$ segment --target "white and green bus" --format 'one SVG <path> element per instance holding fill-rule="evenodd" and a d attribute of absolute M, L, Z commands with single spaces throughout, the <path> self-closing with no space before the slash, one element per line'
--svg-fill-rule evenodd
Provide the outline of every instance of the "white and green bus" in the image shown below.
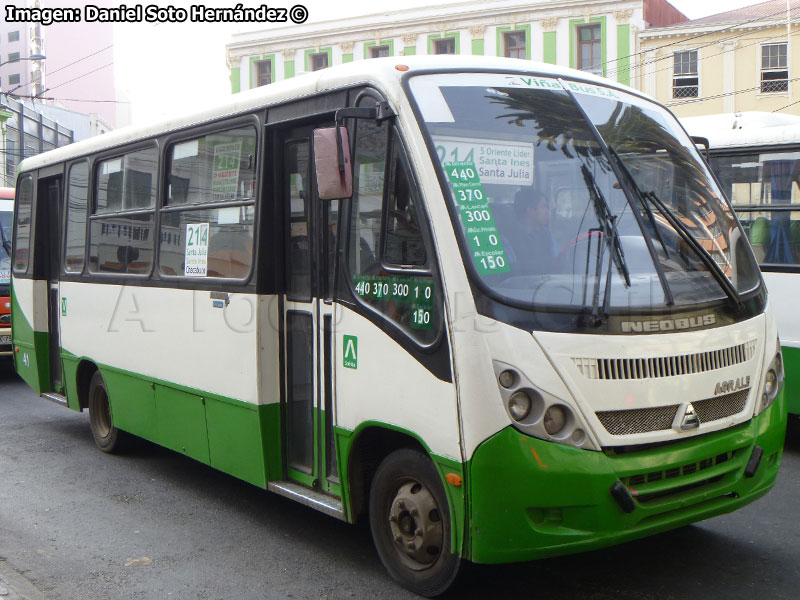
<path fill-rule="evenodd" d="M 765 494 L 776 481 L 785 433 L 782 359 L 768 297 L 747 238 L 686 133 L 667 110 L 632 90 L 585 73 L 519 60 L 459 57 L 403 57 L 354 62 L 236 95 L 226 105 L 157 126 L 117 131 L 25 160 L 18 175 L 13 260 L 13 328 L 16 370 L 41 395 L 76 411 L 88 409 L 92 433 L 102 451 L 117 452 L 130 435 L 145 438 L 261 487 L 350 522 L 368 518 L 377 551 L 392 577 L 416 592 L 433 597 L 449 588 L 464 564 L 516 562 L 604 547 L 735 510 Z"/>

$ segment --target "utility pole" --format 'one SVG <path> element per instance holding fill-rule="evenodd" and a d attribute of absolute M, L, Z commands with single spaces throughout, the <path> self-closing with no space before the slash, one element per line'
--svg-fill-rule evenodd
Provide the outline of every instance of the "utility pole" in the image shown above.
<path fill-rule="evenodd" d="M 45 84 L 45 66 L 44 61 L 37 60 L 31 62 L 31 95 L 35 98 L 43 95 L 46 89 Z M 30 26 L 30 44 L 31 55 L 44 55 L 44 29 L 41 23 L 35 23 Z M 41 0 L 31 0 L 28 5 L 32 8 L 41 8 Z"/>

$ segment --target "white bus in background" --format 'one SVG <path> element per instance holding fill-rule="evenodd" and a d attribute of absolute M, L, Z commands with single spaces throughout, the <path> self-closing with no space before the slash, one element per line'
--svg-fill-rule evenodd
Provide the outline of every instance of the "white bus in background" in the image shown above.
<path fill-rule="evenodd" d="M 731 202 L 748 236 L 768 288 L 769 297 L 777 320 L 787 376 L 786 383 L 787 410 L 791 413 L 800 415 L 800 312 L 797 307 L 800 296 L 800 116 L 755 112 L 743 112 L 687 118 L 681 120 L 690 135 L 706 138 L 709 143 L 710 164 L 725 194 Z"/>
<path fill-rule="evenodd" d="M 445 592 L 466 562 L 516 562 L 604 547 L 735 510 L 763 496 L 775 484 L 787 425 L 776 327 L 752 250 L 691 140 L 666 108 L 607 79 L 530 61 L 483 57 L 431 56 L 361 60 L 237 94 L 221 105 L 159 125 L 113 132 L 24 160 L 18 174 L 12 284 L 15 366 L 36 392 L 75 411 L 87 409 L 95 443 L 106 452 L 118 451 L 127 435 L 141 436 L 235 476 L 346 521 L 369 520 L 376 549 L 391 575 L 408 588 L 430 597 Z"/>

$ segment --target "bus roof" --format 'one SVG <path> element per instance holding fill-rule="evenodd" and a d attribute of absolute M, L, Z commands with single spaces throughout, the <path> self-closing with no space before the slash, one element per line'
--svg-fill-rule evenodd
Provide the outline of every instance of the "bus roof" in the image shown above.
<path fill-rule="evenodd" d="M 728 113 L 684 118 L 680 119 L 689 134 L 708 138 L 711 149 L 756 146 L 782 145 L 800 142 L 800 116 L 758 112 Z"/>
<path fill-rule="evenodd" d="M 199 112 L 174 117 L 142 126 L 130 126 L 84 140 L 26 159 L 20 164 L 18 172 L 21 173 L 150 137 L 268 106 L 295 100 L 321 92 L 363 83 L 373 84 L 387 94 L 399 89 L 395 84 L 406 72 L 394 68 L 398 65 L 406 65 L 409 72 L 427 70 L 487 70 L 531 73 L 554 76 L 564 76 L 626 91 L 644 97 L 641 92 L 587 72 L 526 60 L 495 57 L 449 55 L 418 56 L 378 58 L 344 64 L 303 75 L 232 95 L 229 99 Z M 399 97 L 388 97 L 396 105 Z"/>

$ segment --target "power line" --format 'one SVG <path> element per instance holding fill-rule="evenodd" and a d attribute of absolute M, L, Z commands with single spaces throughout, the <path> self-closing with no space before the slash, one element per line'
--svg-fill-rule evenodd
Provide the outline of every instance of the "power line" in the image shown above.
<path fill-rule="evenodd" d="M 693 51 L 740 38 L 765 29 L 776 27 L 775 23 L 769 23 L 753 29 L 724 38 L 718 40 L 714 40 L 704 44 L 692 47 L 691 50 Z M 646 60 L 637 66 L 643 70 L 645 66 L 654 64 L 661 61 L 668 60 L 674 57 L 674 52 L 673 54 L 655 58 L 650 60 Z M 629 66 L 627 69 L 623 68 L 607 71 L 606 78 L 617 74 L 621 71 L 630 71 L 633 67 Z M 641 54 L 657 50 L 664 47 L 675 44 L 682 43 L 688 40 L 680 40 L 669 44 L 649 49 L 640 53 Z M 688 39 L 694 39 L 719 32 L 715 31 Z M 795 24 L 799 21 L 795 20 L 790 23 Z M 780 34 L 781 37 L 786 34 Z"/>
<path fill-rule="evenodd" d="M 83 99 L 67 98 L 58 98 L 49 96 L 35 95 L 22 95 L 3 92 L 0 92 L 0 94 L 16 99 L 39 100 L 44 100 L 60 102 L 74 102 L 97 103 L 131 104 L 132 103 L 127 101 L 109 100 Z"/>
<path fill-rule="evenodd" d="M 101 70 L 108 67 L 113 65 L 114 63 L 112 60 L 112 62 L 92 70 L 88 72 L 69 80 L 47 89 L 44 91 L 49 91 L 70 83 Z"/>
<path fill-rule="evenodd" d="M 651 48 L 632 54 L 608 61 L 601 64 L 604 66 L 628 58 L 633 58 L 645 53 L 657 50 L 696 39 L 726 31 L 732 29 L 744 26 L 751 23 L 781 15 L 786 13 L 786 10 L 782 10 L 775 13 L 734 24 L 724 28 L 704 33 Z M 775 26 L 773 23 L 764 27 Z"/>
<path fill-rule="evenodd" d="M 674 101 L 664 104 L 667 106 L 674 106 L 692 103 L 702 102 L 707 100 L 723 98 L 747 92 L 761 90 L 761 85 L 755 87 L 737 90 L 712 96 L 708 96 L 701 98 L 695 98 L 679 101 Z M 795 78 L 789 79 L 788 78 L 787 83 L 794 82 L 800 80 L 800 76 Z"/>
<path fill-rule="evenodd" d="M 773 36 L 759 39 L 751 43 L 742 45 L 739 49 L 747 48 L 755 45 L 786 37 L 781 33 Z M 724 50 L 715 54 L 698 57 L 698 62 L 723 55 L 726 51 Z M 654 70 L 644 75 L 653 75 L 660 72 L 667 71 L 673 68 L 672 66 L 668 66 Z M 792 23 L 800 22 L 800 18 L 798 21 L 793 21 Z"/>
<path fill-rule="evenodd" d="M 778 112 L 786 109 L 799 103 L 800 103 L 800 100 L 798 100 L 782 107 L 774 110 L 770 112 Z"/>
<path fill-rule="evenodd" d="M 111 45 L 96 51 L 81 58 L 73 62 L 52 71 L 48 71 L 46 74 L 48 77 L 58 72 L 76 64 L 107 50 L 114 47 L 114 44 Z"/>

